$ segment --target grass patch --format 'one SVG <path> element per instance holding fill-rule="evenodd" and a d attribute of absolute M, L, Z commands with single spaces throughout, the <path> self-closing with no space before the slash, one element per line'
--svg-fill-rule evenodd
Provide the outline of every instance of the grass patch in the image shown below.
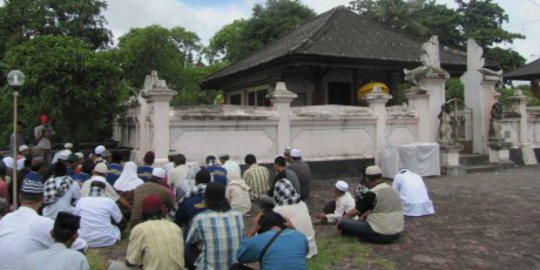
<path fill-rule="evenodd" d="M 369 244 L 363 243 L 352 237 L 341 237 L 334 235 L 325 235 L 319 234 L 316 240 L 318 248 L 318 255 L 307 262 L 307 269 L 314 270 L 339 269 L 361 269 L 367 266 L 377 265 L 381 268 L 386 269 L 395 269 L 394 263 L 376 255 L 373 255 L 372 249 Z"/>
<path fill-rule="evenodd" d="M 125 258 L 125 253 L 127 249 L 128 241 L 128 237 L 124 237 L 124 233 L 122 240 L 111 247 L 101 248 L 91 248 L 87 250 L 86 256 L 91 270 L 104 270 L 108 269 L 110 261 L 114 260 L 118 260 L 123 261 Z"/>

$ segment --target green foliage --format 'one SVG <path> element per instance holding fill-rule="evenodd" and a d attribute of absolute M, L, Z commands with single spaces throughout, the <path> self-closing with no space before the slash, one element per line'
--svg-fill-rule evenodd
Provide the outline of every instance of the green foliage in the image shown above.
<path fill-rule="evenodd" d="M 455 0 L 458 5 L 457 12 L 459 12 L 461 16 L 460 24 L 465 38 L 473 38 L 485 49 L 490 47 L 494 44 L 504 42 L 512 43 L 515 38 L 524 38 L 524 36 L 516 33 L 512 33 L 502 29 L 502 25 L 504 22 L 508 22 L 508 16 L 504 10 L 496 3 L 491 0 L 471 0 L 466 2 L 462 0 Z"/>
<path fill-rule="evenodd" d="M 115 59 L 122 68 L 127 83 L 137 89 L 141 88 L 145 78 L 153 70 L 158 71 L 159 76 L 165 79 L 171 88 L 179 90 L 192 88 L 192 85 L 197 82 L 193 80 L 193 75 L 188 68 L 193 64 L 193 54 L 199 52 L 201 48 L 199 37 L 194 33 L 180 27 L 168 29 L 158 25 L 152 25 L 147 27 L 132 29 L 127 33 L 119 38 L 119 42 L 117 50 L 114 54 Z"/>
<path fill-rule="evenodd" d="M 4 6 L 0 8 L 0 54 L 2 54 L 9 48 L 41 35 L 59 35 L 76 37 L 84 41 L 89 48 L 94 49 L 100 49 L 108 47 L 111 41 L 111 32 L 103 26 L 107 23 L 101 13 L 106 7 L 105 1 L 91 0 L 4 0 Z"/>
<path fill-rule="evenodd" d="M 495 47 L 488 50 L 485 54 L 486 58 L 495 60 L 499 62 L 501 70 L 502 68 L 505 72 L 513 70 L 522 66 L 525 64 L 526 59 L 517 52 L 512 49 L 504 49 L 499 47 Z M 505 81 L 506 86 L 511 84 L 511 81 Z"/>
<path fill-rule="evenodd" d="M 226 62 L 229 62 L 236 58 L 243 53 L 239 51 L 239 47 L 237 44 L 238 41 L 242 39 L 242 33 L 245 29 L 246 25 L 246 21 L 242 19 L 236 20 L 231 23 L 224 26 L 217 32 L 214 35 L 209 42 L 208 51 L 206 52 L 209 63 L 214 63 L 217 59 L 221 59 Z"/>
<path fill-rule="evenodd" d="M 446 99 L 447 101 L 455 98 L 459 99 L 463 101 L 464 99 L 464 86 L 460 80 L 459 78 L 451 78 L 453 79 L 449 79 L 446 83 Z"/>
<path fill-rule="evenodd" d="M 230 62 L 234 61 L 248 54 L 261 48 L 267 44 L 277 39 L 294 28 L 303 21 L 315 17 L 315 12 L 311 9 L 303 4 L 298 0 L 267 0 L 265 4 L 256 4 L 253 9 L 253 13 L 251 18 L 245 21 L 241 20 L 237 20 L 230 24 L 225 26 L 215 34 L 210 43 L 209 50 L 209 61 L 214 61 L 218 55 L 223 55 L 223 61 Z"/>
<path fill-rule="evenodd" d="M 517 38 L 524 38 L 521 34 L 512 33 L 502 29 L 502 23 L 508 22 L 508 16 L 500 6 L 490 0 L 474 0 L 468 1 L 456 0 L 459 7 L 455 10 L 447 7 L 432 0 L 418 0 L 414 1 L 394 0 L 356 0 L 350 2 L 350 8 L 354 11 L 369 17 L 401 32 L 408 33 L 421 39 L 425 39 L 432 35 L 438 35 L 442 44 L 459 48 L 465 48 L 467 38 L 474 38 L 486 49 L 497 43 L 510 42 Z"/>
<path fill-rule="evenodd" d="M 24 72 L 27 79 L 20 91 L 19 116 L 30 127 L 38 124 L 39 115 L 45 113 L 51 117 L 59 139 L 65 141 L 91 141 L 109 139 L 114 113 L 118 112 L 120 101 L 127 95 L 120 90 L 121 71 L 108 57 L 107 53 L 96 53 L 90 50 L 84 42 L 74 37 L 45 35 L 34 38 L 8 50 L 3 61 L 7 69 L 17 68 Z M 11 116 L 1 115 L 1 122 L 4 126 L 2 137 L 6 137 L 10 130 Z M 11 95 L 3 94 L 0 98 L 0 104 L 11 104 Z"/>

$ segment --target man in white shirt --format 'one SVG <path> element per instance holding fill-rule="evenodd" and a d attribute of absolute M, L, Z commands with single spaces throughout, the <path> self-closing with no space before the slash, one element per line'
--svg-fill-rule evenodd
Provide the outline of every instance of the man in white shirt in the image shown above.
<path fill-rule="evenodd" d="M 232 172 L 236 173 L 236 175 L 242 175 L 240 165 L 236 162 L 232 160 L 230 160 L 230 156 L 227 154 L 221 154 L 220 156 L 219 154 L 219 159 L 222 165 L 222 167 L 226 169 L 227 173 L 227 175 L 231 175 Z"/>
<path fill-rule="evenodd" d="M 66 212 L 59 212 L 55 221 L 51 235 L 55 242 L 49 249 L 36 252 L 28 256 L 25 261 L 22 270 L 29 270 L 54 269 L 88 270 L 90 269 L 86 258 L 83 253 L 69 249 L 77 238 L 78 237 L 77 230 L 79 229 L 80 217 Z"/>
<path fill-rule="evenodd" d="M 392 187 L 399 193 L 403 207 L 404 215 L 407 216 L 420 216 L 431 215 L 435 213 L 432 201 L 429 198 L 427 188 L 421 176 L 406 169 L 402 169 L 394 178 Z"/>
<path fill-rule="evenodd" d="M 108 167 L 105 163 L 101 162 L 96 165 L 93 171 L 93 176 L 89 179 L 84 182 L 81 188 L 81 197 L 87 197 L 90 195 L 91 187 L 91 183 L 94 181 L 99 181 L 105 183 L 106 189 L 105 187 L 104 194 L 105 196 L 111 199 L 115 202 L 117 202 L 124 207 L 131 209 L 131 205 L 115 191 L 112 185 L 107 182 L 105 177 L 108 171 Z"/>
<path fill-rule="evenodd" d="M 25 258 L 32 253 L 49 248 L 54 243 L 50 233 L 53 228 L 54 221 L 46 217 L 38 216 L 37 211 L 42 203 L 44 187 L 40 181 L 25 180 L 21 188 L 22 201 L 19 209 L 3 217 L 0 221 L 0 269 L 20 270 Z M 86 243 L 81 239 L 77 239 L 72 249 L 86 249 Z"/>
<path fill-rule="evenodd" d="M 170 149 L 168 155 L 168 160 L 169 162 L 163 165 L 162 168 L 168 173 L 175 167 L 174 164 L 174 159 L 177 154 L 177 153 L 174 149 Z"/>
<path fill-rule="evenodd" d="M 79 233 L 80 237 L 86 240 L 89 247 L 105 247 L 114 245 L 121 237 L 120 229 L 112 223 L 119 224 L 122 219 L 122 214 L 119 208 L 113 200 L 104 195 L 104 191 L 106 188 L 106 184 L 100 181 L 92 181 L 90 193 L 88 197 L 81 198 L 77 203 L 75 209 L 75 214 L 82 216 Z"/>
<path fill-rule="evenodd" d="M 57 214 L 61 211 L 73 213 L 75 202 L 80 198 L 80 187 L 78 183 L 74 182 L 72 178 L 66 174 L 68 173 L 66 162 L 61 161 L 54 165 L 54 175 L 44 183 L 45 188 L 44 192 L 45 206 L 43 209 L 43 215 L 55 221 Z"/>
<path fill-rule="evenodd" d="M 191 190 L 191 185 L 186 181 L 189 172 L 189 168 L 186 164 L 186 158 L 183 154 L 179 154 L 174 157 L 175 168 L 169 171 L 168 176 L 168 182 L 170 186 L 174 188 L 177 198 L 182 198 L 185 194 Z"/>
<path fill-rule="evenodd" d="M 354 199 L 348 191 L 349 187 L 348 183 L 342 180 L 336 182 L 334 190 L 334 195 L 336 198 L 336 200 L 328 204 L 323 211 L 324 212 L 319 214 L 319 219 L 323 221 L 325 220 L 329 223 L 336 223 L 342 218 L 344 214 L 352 209 L 354 209 L 356 204 Z"/>

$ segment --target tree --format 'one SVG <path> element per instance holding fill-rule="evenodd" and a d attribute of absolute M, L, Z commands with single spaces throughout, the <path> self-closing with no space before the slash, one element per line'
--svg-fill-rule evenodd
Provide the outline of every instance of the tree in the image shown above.
<path fill-rule="evenodd" d="M 184 67 L 192 64 L 190 57 L 194 52 L 198 52 L 201 46 L 197 35 L 180 27 L 176 27 L 172 29 L 168 29 L 158 25 L 152 25 L 147 27 L 132 29 L 127 33 L 119 38 L 117 55 L 117 59 L 124 72 L 126 80 L 130 85 L 138 89 L 141 88 L 145 78 L 152 70 L 156 70 L 174 89 L 181 90 L 186 83 L 186 80 L 192 80 L 186 73 Z"/>
<path fill-rule="evenodd" d="M 9 48 L 41 35 L 53 35 L 72 36 L 83 40 L 88 47 L 93 50 L 107 48 L 111 42 L 111 32 L 104 27 L 106 21 L 101 13 L 106 7 L 105 1 L 93 0 L 4 0 L 5 5 L 0 8 L 0 54 L 2 54 Z"/>
<path fill-rule="evenodd" d="M 508 16 L 504 10 L 497 3 L 493 3 L 492 0 L 471 0 L 467 2 L 460 0 L 456 0 L 458 7 L 457 11 L 461 14 L 461 20 L 460 24 L 462 31 L 466 38 L 473 38 L 485 49 L 486 49 L 497 43 L 507 42 L 512 43 L 515 38 L 524 38 L 524 36 L 516 33 L 512 33 L 502 29 L 502 25 L 504 22 L 508 22 Z"/>
<path fill-rule="evenodd" d="M 508 16 L 500 6 L 490 0 L 471 0 L 467 2 L 460 0 L 456 0 L 458 6 L 457 10 L 450 9 L 443 5 L 437 3 L 433 0 L 418 0 L 414 1 L 394 0 L 356 0 L 350 2 L 350 8 L 354 11 L 387 25 L 401 32 L 413 35 L 423 40 L 432 35 L 438 35 L 442 44 L 462 49 L 466 47 L 466 39 L 475 38 L 485 50 L 497 43 L 510 42 L 517 38 L 523 38 L 521 34 L 512 33 L 502 29 L 502 23 L 508 21 Z"/>
<path fill-rule="evenodd" d="M 498 61 L 501 69 L 506 72 L 516 69 L 524 65 L 527 60 L 517 52 L 512 49 L 504 49 L 499 47 L 495 47 L 488 50 L 484 56 L 488 59 L 494 59 Z M 504 85 L 511 85 L 511 81 L 504 80 Z"/>
<path fill-rule="evenodd" d="M 210 39 L 208 48 L 206 52 L 207 59 L 211 63 L 215 62 L 218 59 L 222 59 L 227 62 L 230 62 L 235 59 L 242 54 L 239 50 L 238 42 L 242 39 L 242 34 L 244 30 L 246 25 L 246 21 L 242 19 L 239 20 L 236 20 L 231 23 L 224 26 Z"/>
<path fill-rule="evenodd" d="M 118 111 L 120 102 L 126 98 L 126 93 L 121 90 L 120 85 L 122 75 L 121 71 L 109 58 L 106 52 L 92 52 L 83 41 L 73 37 L 45 35 L 36 37 L 15 47 L 10 48 L 6 53 L 3 61 L 7 68 L 19 68 L 26 74 L 27 79 L 20 92 L 20 117 L 30 127 L 37 122 L 40 114 L 45 113 L 51 117 L 60 140 L 65 141 L 87 141 L 104 140 L 110 138 L 113 115 Z M 0 115 L 5 137 L 10 130 L 11 115 Z M 4 108 L 9 108 L 11 103 L 11 95 L 3 93 L 0 97 L 0 104 L 4 104 Z"/>
<path fill-rule="evenodd" d="M 303 4 L 298 0 L 267 0 L 265 4 L 256 4 L 253 9 L 253 13 L 251 18 L 245 21 L 236 21 L 222 28 L 212 39 L 215 41 L 210 43 L 210 48 L 212 60 L 217 54 L 224 54 L 223 60 L 230 62 L 234 61 L 248 54 L 261 48 L 267 44 L 277 39 L 293 29 L 303 21 L 315 16 L 315 12 L 311 9 Z"/>

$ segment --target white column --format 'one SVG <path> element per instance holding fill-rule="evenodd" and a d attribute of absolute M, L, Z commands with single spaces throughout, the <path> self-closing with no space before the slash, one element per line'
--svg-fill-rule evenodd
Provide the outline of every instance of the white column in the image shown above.
<path fill-rule="evenodd" d="M 274 109 L 277 113 L 279 118 L 278 123 L 277 145 L 276 154 L 282 153 L 285 148 L 290 145 L 290 130 L 291 114 L 290 105 L 293 99 L 298 95 L 288 90 L 284 82 L 278 82 L 274 91 L 273 91 L 268 95 L 273 105 Z"/>
<path fill-rule="evenodd" d="M 432 118 L 430 114 L 431 112 L 429 108 L 429 94 L 426 90 L 416 87 L 404 92 L 409 102 L 409 107 L 413 109 L 417 114 L 419 119 L 417 137 L 418 142 L 434 142 L 430 132 L 424 132 L 427 131 L 436 130 L 438 126 L 432 127 Z"/>
<path fill-rule="evenodd" d="M 366 101 L 368 102 L 371 109 L 374 115 L 377 119 L 376 128 L 376 149 L 374 155 L 376 164 L 380 165 L 379 163 L 380 159 L 380 155 L 382 148 L 386 143 L 386 132 L 387 112 L 385 104 L 393 97 L 387 94 L 381 93 L 373 93 L 373 92 L 365 96 Z"/>
<path fill-rule="evenodd" d="M 159 80 L 156 71 L 152 71 L 152 74 L 145 79 L 145 88 L 143 91 L 143 95 L 148 103 L 148 109 L 152 112 L 150 114 L 153 127 L 150 149 L 154 151 L 156 158 L 155 163 L 158 165 L 166 163 L 170 145 L 169 137 L 170 109 L 170 101 L 177 92 L 168 88 L 164 80 Z"/>
<path fill-rule="evenodd" d="M 439 121 L 438 116 L 441 110 L 441 106 L 445 103 L 445 86 L 446 82 L 449 78 L 449 73 L 441 69 L 440 71 L 434 72 L 421 77 L 419 81 L 419 86 L 424 89 L 426 89 L 429 94 L 428 100 L 429 116 L 429 128 L 426 132 L 426 136 L 429 136 L 429 142 L 437 142 L 438 136 Z"/>
<path fill-rule="evenodd" d="M 529 141 L 528 132 L 528 120 L 527 105 L 531 98 L 524 95 L 520 91 L 515 95 L 510 97 L 509 99 L 513 104 L 514 109 L 520 114 L 519 133 L 519 146 L 521 150 L 523 160 L 526 165 L 530 165 L 537 164 L 537 162 L 532 145 Z"/>

